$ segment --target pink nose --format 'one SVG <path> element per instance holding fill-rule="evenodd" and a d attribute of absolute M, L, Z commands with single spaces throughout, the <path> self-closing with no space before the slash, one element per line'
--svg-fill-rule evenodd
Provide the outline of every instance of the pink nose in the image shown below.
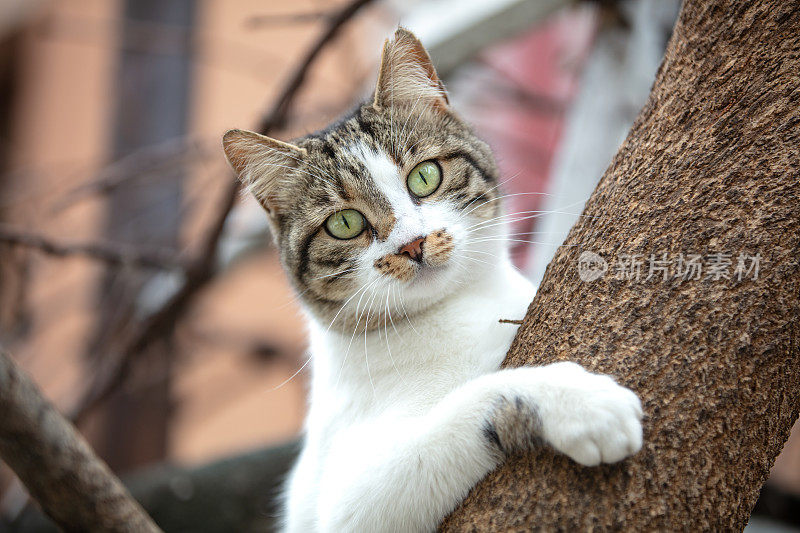
<path fill-rule="evenodd" d="M 425 241 L 425 237 L 420 237 L 402 246 L 398 251 L 398 255 L 402 255 L 404 254 L 409 256 L 409 258 L 417 262 L 421 262 L 423 252 L 422 248 Z"/>

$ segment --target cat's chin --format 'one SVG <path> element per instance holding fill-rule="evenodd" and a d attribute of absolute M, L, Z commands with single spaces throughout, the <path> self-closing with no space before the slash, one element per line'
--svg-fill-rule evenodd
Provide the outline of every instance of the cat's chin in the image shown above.
<path fill-rule="evenodd" d="M 422 265 L 417 268 L 416 269 L 413 276 L 407 281 L 407 286 L 414 286 L 435 284 L 440 282 L 449 276 L 449 269 L 447 264 L 435 266 L 427 265 Z"/>
<path fill-rule="evenodd" d="M 405 300 L 428 305 L 442 299 L 451 292 L 457 284 L 454 275 L 454 270 L 450 264 L 438 266 L 433 266 L 425 265 L 418 268 L 413 277 L 404 283 L 402 293 Z"/>

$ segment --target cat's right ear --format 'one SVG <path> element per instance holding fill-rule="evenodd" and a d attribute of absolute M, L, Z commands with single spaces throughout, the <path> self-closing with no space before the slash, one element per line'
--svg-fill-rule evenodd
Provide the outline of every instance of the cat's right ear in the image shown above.
<path fill-rule="evenodd" d="M 277 195 L 280 177 L 296 166 L 306 155 L 306 151 L 300 147 L 245 130 L 233 129 L 223 135 L 223 148 L 229 163 L 245 186 L 256 198 L 269 214 L 273 214 L 278 210 L 279 204 Z"/>
<path fill-rule="evenodd" d="M 448 95 L 441 80 L 438 76 L 428 53 L 417 37 L 405 28 L 398 27 L 392 39 L 387 39 L 384 45 L 373 104 L 377 108 L 387 108 L 397 105 L 415 105 L 419 103 L 426 104 L 435 109 L 447 109 L 449 105 Z"/>

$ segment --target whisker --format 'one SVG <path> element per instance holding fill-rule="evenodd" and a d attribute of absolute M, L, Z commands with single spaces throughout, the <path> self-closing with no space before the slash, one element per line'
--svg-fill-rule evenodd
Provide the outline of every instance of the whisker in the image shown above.
<path fill-rule="evenodd" d="M 563 214 L 573 216 L 591 218 L 600 218 L 597 216 L 560 211 L 522 211 L 516 213 L 495 217 L 492 219 L 488 219 L 482 222 L 474 224 L 466 228 L 467 231 L 475 229 L 483 229 L 500 225 L 509 224 L 533 218 L 537 218 L 549 214 Z M 521 216 L 517 218 L 511 218 L 526 213 L 534 213 L 531 215 Z"/>
<path fill-rule="evenodd" d="M 556 214 L 568 214 L 574 216 L 581 216 L 593 218 L 598 218 L 594 215 L 580 215 L 580 213 L 575 213 L 556 210 L 551 210 L 538 209 L 534 210 L 525 210 L 506 213 L 476 223 L 475 226 L 507 217 L 510 217 L 518 215 L 535 213 L 538 214 L 547 214 L 551 213 Z M 570 208 L 568 206 L 562 209 Z"/>
<path fill-rule="evenodd" d="M 494 264 L 477 258 L 471 257 L 464 255 L 464 259 L 475 261 L 477 262 L 491 266 L 495 265 Z"/>
<path fill-rule="evenodd" d="M 404 315 L 409 324 L 409 325 L 414 332 L 415 332 L 418 337 L 421 337 L 421 335 L 416 329 L 411 321 L 406 309 L 402 298 L 402 294 L 401 293 L 400 303 L 403 310 Z"/>
<path fill-rule="evenodd" d="M 500 257 L 499 255 L 489 252 L 481 250 L 471 249 L 466 248 L 462 250 L 463 255 L 464 254 L 473 253 L 478 253 L 491 256 L 499 259 Z"/>
<path fill-rule="evenodd" d="M 393 292 L 393 301 L 395 309 L 399 309 L 397 310 L 399 311 L 401 307 L 398 304 L 397 296 L 397 292 L 401 292 L 399 288 L 395 286 Z M 402 299 L 402 294 L 401 296 L 401 301 Z M 402 304 L 402 300 L 400 303 Z"/>
<path fill-rule="evenodd" d="M 504 234 L 504 236 L 517 236 L 534 235 L 543 234 L 541 235 L 550 234 L 558 234 L 562 232 L 556 231 L 523 231 L 521 232 L 517 232 Z"/>
<path fill-rule="evenodd" d="M 300 368 L 291 376 L 275 387 L 270 390 L 270 392 L 276 391 L 294 379 L 308 364 L 311 360 L 313 356 L 309 356 Z"/>
<path fill-rule="evenodd" d="M 374 384 L 369 366 L 368 357 L 368 348 L 367 343 L 369 322 L 371 314 L 372 307 L 374 300 L 377 295 L 377 292 L 373 292 L 373 296 L 370 300 L 369 306 L 369 310 L 367 313 L 364 329 L 364 339 L 365 363 L 368 376 L 373 392 L 373 397 L 377 395 Z M 378 328 L 378 335 L 380 331 Z"/>
<path fill-rule="evenodd" d="M 341 377 L 342 373 L 351 348 L 356 333 L 360 322 L 363 311 L 359 312 L 360 303 L 366 293 L 366 289 L 371 287 L 380 279 L 378 278 L 370 283 L 364 287 L 364 290 L 356 305 L 356 310 L 357 316 L 352 335 L 349 343 L 339 371 L 336 383 L 337 387 Z"/>
<path fill-rule="evenodd" d="M 391 362 L 397 374 L 401 381 L 405 382 L 405 378 L 400 372 L 396 365 L 392 355 L 390 346 L 387 319 L 391 317 L 391 313 L 389 305 L 389 299 L 390 291 L 394 289 L 391 285 L 387 286 L 385 306 L 384 323 L 384 329 L 387 351 Z M 394 324 L 392 320 L 392 324 L 394 328 Z"/>
<path fill-rule="evenodd" d="M 534 212 L 533 214 L 521 216 L 519 213 L 512 216 L 504 217 L 497 217 L 478 224 L 475 224 L 466 228 L 466 231 L 471 232 L 478 232 L 499 226 L 508 226 L 517 222 L 541 217 L 547 213 L 542 212 Z"/>
<path fill-rule="evenodd" d="M 546 214 L 564 214 L 572 216 L 591 218 L 601 218 L 598 216 L 587 215 L 581 214 L 577 214 L 563 211 L 553 210 L 536 210 L 532 211 L 522 211 L 506 215 L 502 215 L 474 224 L 468 228 L 468 230 L 488 223 L 494 220 L 498 220 L 504 217 L 513 216 L 525 213 L 535 213 L 539 216 Z M 568 209 L 584 203 L 590 198 L 588 196 L 587 198 L 567 205 L 560 208 L 561 209 Z"/>
<path fill-rule="evenodd" d="M 396 293 L 396 287 L 394 286 L 390 286 L 392 294 L 393 304 L 394 302 L 394 307 L 397 308 Z M 389 319 L 391 323 L 396 335 L 400 338 L 400 335 L 393 320 L 392 314 L 390 313 L 389 315 Z M 387 302 L 388 300 L 388 295 L 387 297 Z"/>
<path fill-rule="evenodd" d="M 311 289 L 309 287 L 301 292 L 290 295 L 287 301 L 275 307 L 276 310 L 280 310 L 285 308 L 292 304 L 300 304 L 301 302 L 300 298 L 307 292 Z"/>
<path fill-rule="evenodd" d="M 567 247 L 571 247 L 580 246 L 580 243 L 576 244 L 558 244 L 539 241 L 533 241 L 521 239 L 510 239 L 502 237 L 495 238 L 488 238 L 471 241 L 474 243 L 488 242 L 495 241 L 500 241 L 515 242 L 524 243 L 539 244 L 544 245 L 561 247 L 562 246 Z"/>
<path fill-rule="evenodd" d="M 478 204 L 468 211 L 462 214 L 465 216 L 469 215 L 470 213 L 479 208 L 490 203 L 512 197 L 525 196 L 549 196 L 549 193 L 535 192 L 520 192 L 514 193 L 504 194 L 490 199 L 485 201 Z M 476 200 L 474 200 L 463 209 L 465 209 Z"/>
<path fill-rule="evenodd" d="M 314 278 L 311 279 L 315 281 L 339 275 L 346 273 L 358 270 L 358 267 L 353 267 L 341 271 L 326 275 Z"/>
<path fill-rule="evenodd" d="M 345 303 L 341 306 L 337 312 L 326 330 L 326 334 L 330 330 L 332 326 L 336 319 L 349 302 L 353 300 L 360 292 L 366 290 L 370 284 L 366 284 L 368 285 L 363 286 L 359 289 L 345 301 Z"/>
<path fill-rule="evenodd" d="M 523 173 L 520 171 L 508 178 L 499 182 L 495 185 L 487 190 L 484 194 L 491 192 L 508 183 L 515 179 Z M 462 212 L 468 208 L 476 201 L 480 199 L 483 196 L 479 196 L 474 199 L 470 202 L 461 210 Z M 468 213 L 464 214 L 465 217 Z"/>

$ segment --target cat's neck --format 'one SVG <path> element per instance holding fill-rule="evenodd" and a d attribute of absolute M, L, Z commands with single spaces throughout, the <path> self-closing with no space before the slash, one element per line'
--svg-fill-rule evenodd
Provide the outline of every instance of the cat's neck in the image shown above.
<path fill-rule="evenodd" d="M 450 381 L 456 383 L 468 377 L 499 365 L 500 360 L 486 360 L 487 354 L 494 358 L 503 357 L 492 347 L 509 342 L 516 329 L 513 325 L 499 323 L 499 319 L 520 319 L 533 295 L 533 288 L 508 261 L 500 261 L 475 283 L 463 287 L 427 308 L 407 317 L 401 316 L 374 330 L 347 332 L 330 330 L 313 319 L 310 324 L 313 373 L 312 395 L 326 397 L 329 402 L 358 398 L 371 405 L 385 393 L 397 398 L 406 387 L 409 392 L 430 382 L 441 386 Z"/>

